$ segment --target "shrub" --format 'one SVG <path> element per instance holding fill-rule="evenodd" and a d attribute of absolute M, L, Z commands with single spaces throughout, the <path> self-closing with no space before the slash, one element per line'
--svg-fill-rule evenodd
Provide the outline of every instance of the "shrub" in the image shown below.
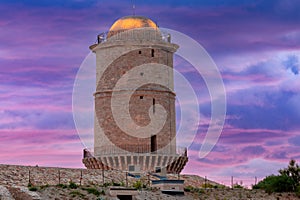
<path fill-rule="evenodd" d="M 77 184 L 71 181 L 70 180 L 69 187 L 69 188 L 73 189 L 77 189 L 78 188 Z"/>
<path fill-rule="evenodd" d="M 245 188 L 241 185 L 237 183 L 233 185 L 233 188 L 237 189 L 241 189 Z"/>
<path fill-rule="evenodd" d="M 31 186 L 33 187 L 29 187 L 29 191 L 37 191 L 38 190 L 37 187 Z"/>
<path fill-rule="evenodd" d="M 101 193 L 95 188 L 83 188 L 84 191 L 85 189 L 88 193 L 93 194 L 97 196 L 99 196 Z"/>
<path fill-rule="evenodd" d="M 297 186 L 296 191 L 295 192 L 297 197 L 300 197 L 300 186 Z"/>
<path fill-rule="evenodd" d="M 106 187 L 111 186 L 111 183 L 105 182 L 103 185 L 103 187 Z"/>
<path fill-rule="evenodd" d="M 276 175 L 270 175 L 272 176 L 268 176 L 257 184 L 253 186 L 253 189 L 261 189 L 265 190 L 268 194 L 275 192 L 289 192 L 293 191 L 293 181 L 290 177 L 283 175 L 274 176 Z"/>
<path fill-rule="evenodd" d="M 38 190 L 37 187 L 36 187 L 31 183 L 30 183 L 26 186 L 28 186 L 29 191 L 37 191 Z"/>
<path fill-rule="evenodd" d="M 215 190 L 216 189 L 220 188 L 218 189 L 222 189 L 229 188 L 224 185 L 214 185 Z"/>
<path fill-rule="evenodd" d="M 56 187 L 59 187 L 64 189 L 68 187 L 67 185 L 61 184 L 57 184 Z"/>
<path fill-rule="evenodd" d="M 288 167 L 283 169 L 280 169 L 279 172 L 280 175 L 275 176 L 275 175 L 268 176 L 261 181 L 257 184 L 252 187 L 254 189 L 263 189 L 270 194 L 270 193 L 275 192 L 295 192 L 297 196 L 300 196 L 300 168 L 299 166 L 293 158 L 289 163 Z"/>
<path fill-rule="evenodd" d="M 137 180 L 133 185 L 134 188 L 139 190 L 143 188 L 143 185 L 141 181 L 139 180 Z"/>
<path fill-rule="evenodd" d="M 103 189 L 100 193 L 101 195 L 105 195 L 105 191 Z"/>
<path fill-rule="evenodd" d="M 119 183 L 121 184 L 119 185 L 124 187 L 125 185 L 126 184 L 122 181 Z"/>
<path fill-rule="evenodd" d="M 197 188 L 189 185 L 185 187 L 184 190 L 186 192 L 191 192 L 200 194 L 204 193 L 204 190 L 200 188 Z"/>
<path fill-rule="evenodd" d="M 280 175 L 289 177 L 291 180 L 292 187 L 292 191 L 295 191 L 296 193 L 296 189 L 299 185 L 300 181 L 300 168 L 299 166 L 293 158 L 292 161 L 291 159 L 287 168 L 281 169 L 279 171 Z"/>
<path fill-rule="evenodd" d="M 72 195 L 73 198 L 77 196 L 81 197 L 79 198 L 84 198 L 85 195 L 81 193 L 77 190 L 75 190 L 71 192 L 68 194 Z"/>
<path fill-rule="evenodd" d="M 186 192 L 192 192 L 194 188 L 191 186 L 189 185 L 185 187 L 184 190 Z"/>
<path fill-rule="evenodd" d="M 200 186 L 203 188 L 214 188 L 216 186 L 209 183 L 205 183 Z"/>
<path fill-rule="evenodd" d="M 48 184 L 40 186 L 41 190 L 42 189 L 49 187 L 49 185 Z"/>
<path fill-rule="evenodd" d="M 112 186 L 121 186 L 121 184 L 116 182 L 112 181 Z"/>

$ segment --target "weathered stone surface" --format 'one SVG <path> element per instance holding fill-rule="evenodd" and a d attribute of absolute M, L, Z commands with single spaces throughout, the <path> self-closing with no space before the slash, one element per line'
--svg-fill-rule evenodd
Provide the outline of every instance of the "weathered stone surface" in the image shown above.
<path fill-rule="evenodd" d="M 13 186 L 26 186 L 30 183 L 38 186 L 46 185 L 69 184 L 71 181 L 79 185 L 101 185 L 104 183 L 116 182 L 118 183 L 123 182 L 125 185 L 126 179 L 126 172 L 114 170 L 104 171 L 97 169 L 79 169 L 67 168 L 45 167 L 22 166 L 16 165 L 0 165 L 0 185 Z M 185 180 L 185 185 L 191 185 L 195 187 L 200 187 L 204 182 L 204 178 L 194 175 L 179 175 L 168 174 L 167 177 L 169 179 L 181 179 Z M 149 180 L 157 180 L 158 178 L 152 175 L 142 174 L 141 180 L 147 185 Z M 127 176 L 128 185 L 130 185 L 139 179 L 129 176 Z"/>
<path fill-rule="evenodd" d="M 140 30 L 129 30 L 125 32 L 121 32 L 91 48 L 96 55 L 96 78 L 95 105 L 94 148 L 94 153 L 95 159 L 91 158 L 82 159 L 87 168 L 111 169 L 128 170 L 132 165 L 141 171 L 148 172 L 160 168 L 168 167 L 168 172 L 175 173 L 180 173 L 188 160 L 186 156 L 177 154 L 176 149 L 176 127 L 175 100 L 173 70 L 173 55 L 179 46 L 161 38 L 145 40 L 148 36 L 148 31 L 142 29 Z M 166 159 L 166 164 L 162 164 L 156 155 L 147 155 L 154 152 L 163 155 Z M 139 156 L 137 162 L 131 159 L 132 155 L 127 156 L 128 153 L 135 153 L 144 154 Z M 129 31 L 135 32 L 140 37 L 127 38 Z M 158 30 L 151 30 L 156 34 Z M 118 99 L 117 104 L 114 99 Z"/>
<path fill-rule="evenodd" d="M 99 186 L 103 183 L 102 178 L 102 171 L 100 170 L 76 169 L 45 167 L 15 166 L 17 165 L 0 165 L 0 200 L 30 200 L 37 199 L 50 200 L 71 199 L 75 200 L 84 199 L 99 199 L 97 195 L 90 194 L 83 188 L 87 187 L 94 188 L 100 191 L 104 190 L 105 194 L 101 196 L 105 199 L 111 199 L 107 190 L 107 188 Z M 128 176 L 127 178 L 128 182 L 128 186 L 132 186 L 138 179 L 144 184 L 148 186 L 148 190 L 139 190 L 135 200 L 159 200 L 163 199 L 168 200 L 176 200 L 183 199 L 187 200 L 200 199 L 206 200 L 225 199 L 236 200 L 245 199 L 266 200 L 287 199 L 294 200 L 299 199 L 292 193 L 275 193 L 270 195 L 261 190 L 231 189 L 227 188 L 221 189 L 206 189 L 202 188 L 202 193 L 197 193 L 185 192 L 185 196 L 174 196 L 163 194 L 160 191 L 153 188 L 149 191 L 149 180 L 158 180 L 158 177 L 144 175 L 139 179 Z M 194 175 L 174 175 L 170 174 L 166 176 L 169 179 L 183 179 L 185 187 L 189 185 L 200 189 L 204 182 L 204 178 Z M 124 172 L 116 171 L 104 171 L 104 183 L 110 183 L 113 181 L 116 183 L 126 183 L 126 175 Z M 61 183 L 68 184 L 71 180 L 80 185 L 81 170 L 83 174 L 81 181 L 82 187 L 76 189 L 64 188 L 53 186 L 59 183 L 58 180 L 58 171 L 61 171 Z M 29 181 L 29 172 L 30 170 L 31 181 L 38 189 L 38 191 L 29 194 L 27 188 Z M 40 185 L 51 185 L 41 189 Z M 206 182 L 213 185 L 218 184 L 210 181 Z M 72 192 L 80 194 L 74 196 Z"/>
<path fill-rule="evenodd" d="M 0 199 L 3 200 L 14 200 L 14 199 L 11 194 L 9 190 L 5 187 L 0 185 Z"/>

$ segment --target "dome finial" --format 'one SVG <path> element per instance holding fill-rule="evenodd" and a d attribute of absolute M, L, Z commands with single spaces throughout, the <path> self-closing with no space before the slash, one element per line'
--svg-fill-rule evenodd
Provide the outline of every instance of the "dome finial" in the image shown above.
<path fill-rule="evenodd" d="M 135 16 L 135 2 L 136 1 L 132 0 L 132 4 L 133 12 L 133 16 Z"/>

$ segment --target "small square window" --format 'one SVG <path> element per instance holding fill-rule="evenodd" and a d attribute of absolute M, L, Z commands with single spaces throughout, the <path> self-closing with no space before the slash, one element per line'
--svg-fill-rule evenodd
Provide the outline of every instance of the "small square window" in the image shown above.
<path fill-rule="evenodd" d="M 129 171 L 135 171 L 135 166 L 133 165 L 129 165 L 128 167 Z"/>
<path fill-rule="evenodd" d="M 141 51 L 139 51 L 139 54 L 141 54 Z"/>
<path fill-rule="evenodd" d="M 140 99 L 143 99 L 143 96 L 140 96 Z"/>

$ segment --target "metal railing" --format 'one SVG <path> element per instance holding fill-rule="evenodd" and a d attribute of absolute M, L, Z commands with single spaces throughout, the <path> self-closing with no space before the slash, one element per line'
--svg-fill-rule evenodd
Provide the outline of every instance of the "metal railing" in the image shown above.
<path fill-rule="evenodd" d="M 164 148 L 159 149 L 159 148 L 155 151 L 152 150 L 150 145 L 130 145 L 126 144 L 128 145 L 120 145 L 119 147 L 114 145 L 107 145 L 96 148 L 97 150 L 95 151 L 100 152 L 101 152 L 100 155 L 113 155 L 132 154 L 156 154 L 163 155 L 163 154 L 170 155 L 168 154 L 183 156 L 187 156 L 187 149 L 186 147 L 182 147 L 176 146 L 171 145 Z"/>
<path fill-rule="evenodd" d="M 109 31 L 101 33 L 97 36 L 97 42 L 98 44 L 106 42 L 111 40 L 115 41 L 134 40 L 156 41 L 161 41 L 169 43 L 171 42 L 171 36 L 169 33 L 162 31 L 158 29 L 148 28 L 139 28 L 137 29 L 131 29 L 127 30 L 127 29 L 115 31 Z"/>

